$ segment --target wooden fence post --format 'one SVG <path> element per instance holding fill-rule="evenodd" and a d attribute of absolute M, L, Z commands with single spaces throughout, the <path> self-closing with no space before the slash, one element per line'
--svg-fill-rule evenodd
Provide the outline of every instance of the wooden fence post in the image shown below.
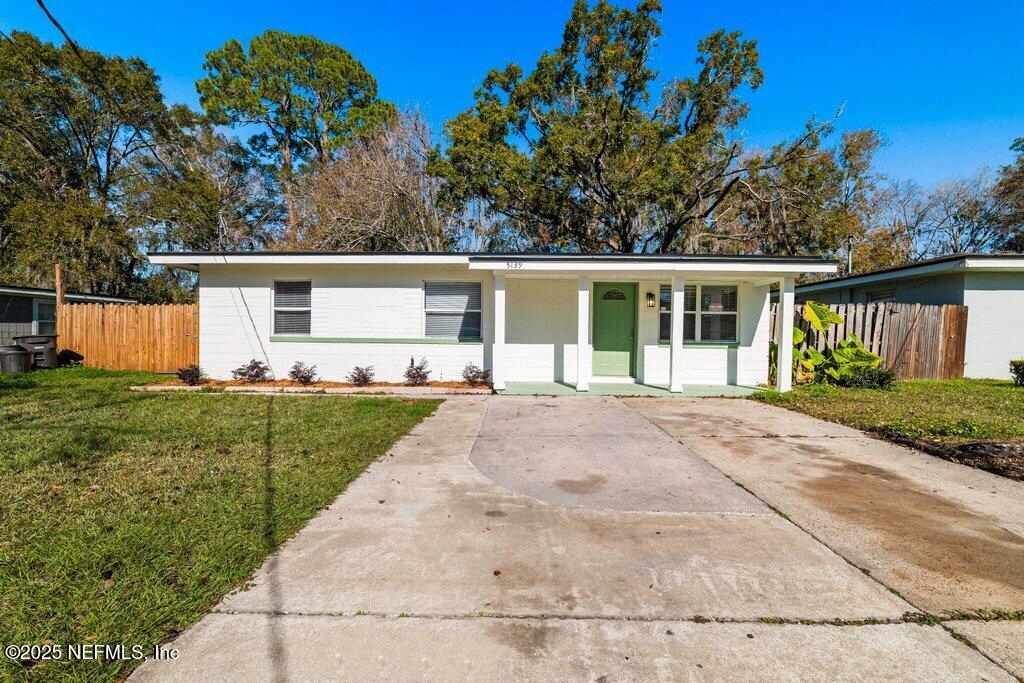
<path fill-rule="evenodd" d="M 55 316 L 58 327 L 62 314 L 62 310 L 64 302 L 64 284 L 63 273 L 61 264 L 57 262 L 54 267 L 55 271 Z"/>

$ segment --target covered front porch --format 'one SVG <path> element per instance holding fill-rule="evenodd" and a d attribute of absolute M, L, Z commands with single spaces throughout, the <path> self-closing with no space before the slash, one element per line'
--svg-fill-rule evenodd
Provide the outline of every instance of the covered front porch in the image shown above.
<path fill-rule="evenodd" d="M 585 392 L 602 395 L 744 395 L 768 381 L 770 289 L 777 284 L 785 305 L 792 305 L 795 275 L 824 264 L 765 258 L 630 256 L 588 259 L 547 255 L 543 258 L 474 257 L 470 270 L 493 270 L 490 364 L 495 389 L 500 392 L 551 395 Z M 779 316 L 779 338 L 792 337 L 792 318 Z M 780 367 L 791 367 L 792 347 L 782 345 Z M 791 387 L 791 376 L 779 377 L 778 388 L 784 392 Z"/>

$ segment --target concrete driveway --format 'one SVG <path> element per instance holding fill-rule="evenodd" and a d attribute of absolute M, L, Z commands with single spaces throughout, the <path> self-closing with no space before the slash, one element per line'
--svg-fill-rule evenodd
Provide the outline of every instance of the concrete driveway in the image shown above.
<path fill-rule="evenodd" d="M 246 590 L 230 595 L 209 615 L 174 641 L 178 659 L 144 664 L 135 679 L 453 679 L 480 678 L 549 679 L 935 679 L 1009 680 L 1024 673 L 1024 621 L 977 619 L 1024 609 L 1024 486 L 867 438 L 856 431 L 744 400 L 500 397 L 449 399 L 268 561 Z"/>

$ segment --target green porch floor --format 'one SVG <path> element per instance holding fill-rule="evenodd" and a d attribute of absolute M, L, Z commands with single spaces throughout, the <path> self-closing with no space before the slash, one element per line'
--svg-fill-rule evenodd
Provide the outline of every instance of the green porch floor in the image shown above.
<path fill-rule="evenodd" d="M 507 382 L 505 389 L 497 393 L 504 395 L 567 395 L 618 396 L 687 397 L 739 397 L 746 396 L 756 391 L 757 387 L 729 385 L 685 385 L 681 393 L 671 393 L 666 386 L 623 383 L 591 383 L 588 392 L 577 392 L 573 385 L 557 382 Z"/>

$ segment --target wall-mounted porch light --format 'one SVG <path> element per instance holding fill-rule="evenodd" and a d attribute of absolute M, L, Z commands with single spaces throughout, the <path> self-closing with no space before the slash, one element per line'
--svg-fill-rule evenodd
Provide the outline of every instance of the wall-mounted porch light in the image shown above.
<path fill-rule="evenodd" d="M 655 294 L 652 292 L 646 292 L 646 307 L 652 310 L 655 306 Z"/>

